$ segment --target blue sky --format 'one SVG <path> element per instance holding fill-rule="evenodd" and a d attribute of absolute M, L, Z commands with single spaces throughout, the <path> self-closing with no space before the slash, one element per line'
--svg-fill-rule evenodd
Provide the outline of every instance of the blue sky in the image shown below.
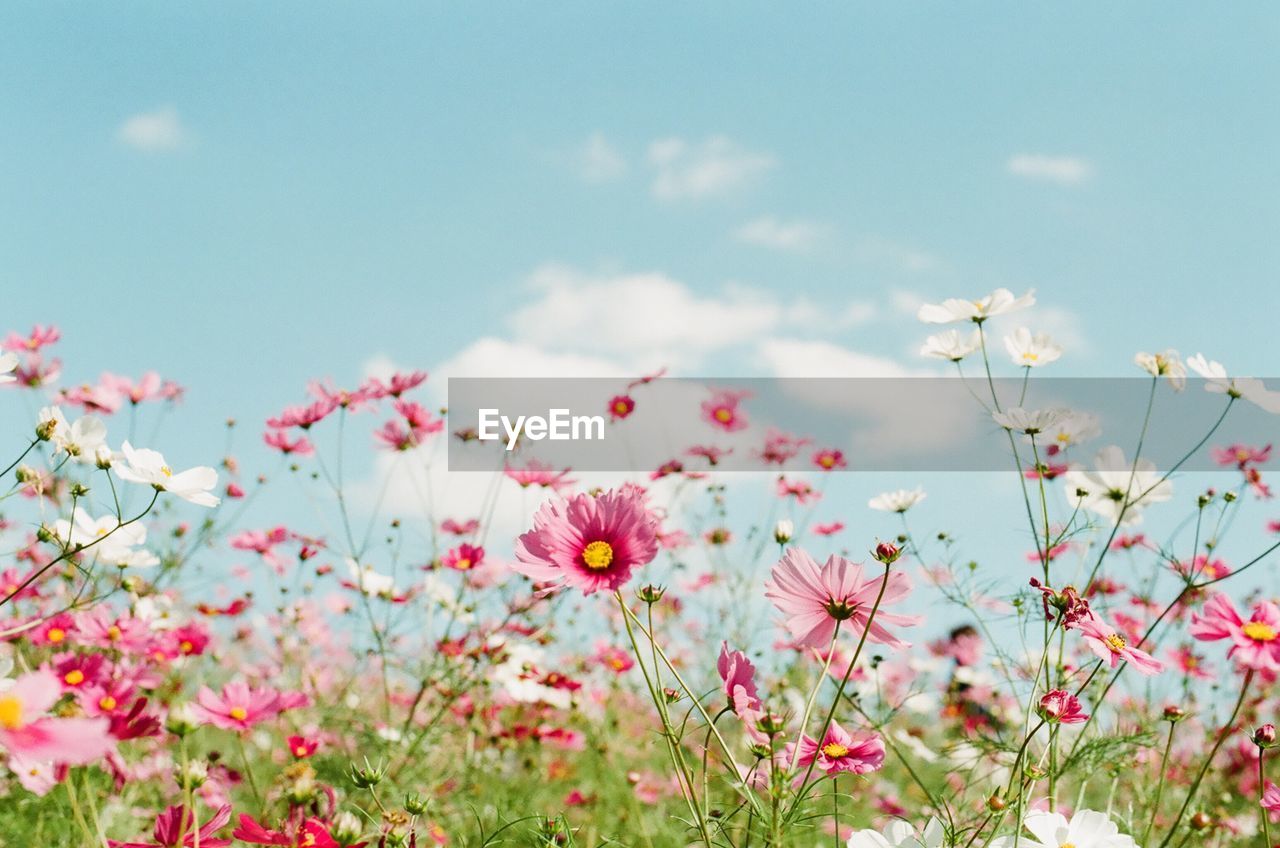
<path fill-rule="evenodd" d="M 1202 350 L 1242 373 L 1274 371 L 1275 268 L 1280 267 L 1280 115 L 1272 105 L 1280 11 L 1262 2 L 1171 10 L 1164 4 L 811 4 L 802 8 L 744 4 L 142 3 L 83 6 L 19 2 L 0 9 L 0 271 L 4 328 L 59 323 L 70 381 L 155 368 L 191 387 L 175 426 L 207 444 L 230 414 L 256 425 L 320 375 L 352 383 L 377 361 L 469 373 L 528 368 L 615 374 L 670 360 L 680 373 L 707 376 L 922 368 L 914 353 L 928 331 L 912 317 L 920 300 L 1035 288 L 1042 303 L 1025 321 L 1055 333 L 1069 347 L 1057 374 L 1129 374 L 1136 349 Z M 161 447 L 206 462 L 176 433 Z"/>

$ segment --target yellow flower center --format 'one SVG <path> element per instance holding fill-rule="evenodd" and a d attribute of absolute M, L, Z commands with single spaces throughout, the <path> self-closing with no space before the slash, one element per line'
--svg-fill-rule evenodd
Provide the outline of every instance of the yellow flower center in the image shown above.
<path fill-rule="evenodd" d="M 583 562 L 591 570 L 602 570 L 608 568 L 613 560 L 614 552 L 612 547 L 607 541 L 593 541 L 584 548 L 582 555 Z"/>
<path fill-rule="evenodd" d="M 75 686 L 83 682 L 85 678 L 83 671 L 77 669 L 73 669 L 64 676 L 64 680 L 68 685 Z"/>
<path fill-rule="evenodd" d="M 166 465 L 167 466 L 161 466 L 160 470 L 162 474 L 166 477 L 172 477 L 172 471 L 170 467 Z"/>
<path fill-rule="evenodd" d="M 107 695 L 100 699 L 99 703 L 99 707 L 104 710 L 109 711 L 113 710 L 117 707 L 118 703 L 114 697 Z"/>
<path fill-rule="evenodd" d="M 295 757 L 301 758 L 307 756 L 307 750 L 305 746 L 298 745 L 294 750 Z"/>
<path fill-rule="evenodd" d="M 1118 634 L 1112 633 L 1103 640 L 1110 650 L 1114 653 L 1119 653 L 1124 650 L 1127 644 L 1124 638 Z"/>
<path fill-rule="evenodd" d="M 23 726 L 22 703 L 14 696 L 0 697 L 0 726 L 7 730 L 15 730 Z"/>
<path fill-rule="evenodd" d="M 717 420 L 723 423 L 729 422 L 732 418 L 732 411 L 722 406 L 715 411 L 714 416 Z"/>
<path fill-rule="evenodd" d="M 185 640 L 180 643 L 179 647 L 181 654 L 189 654 L 193 651 L 194 647 L 193 643 L 189 640 Z"/>
<path fill-rule="evenodd" d="M 241 706 L 234 706 L 229 711 L 229 716 L 233 719 L 239 721 L 244 721 L 247 717 L 247 710 Z"/>
<path fill-rule="evenodd" d="M 467 558 L 461 558 L 456 561 L 455 566 L 456 570 L 468 570 L 471 568 L 472 564 L 471 560 Z"/>
<path fill-rule="evenodd" d="M 1069 842 L 1064 842 L 1060 844 L 1059 848 L 1075 848 L 1074 844 Z"/>
<path fill-rule="evenodd" d="M 1256 621 L 1251 621 L 1244 624 L 1242 630 L 1245 636 L 1255 641 L 1264 642 L 1270 642 L 1276 640 L 1277 634 L 1276 629 L 1264 622 Z"/>
<path fill-rule="evenodd" d="M 107 633 L 108 637 L 112 642 L 120 639 L 122 635 L 122 632 L 118 626 L 113 625 L 108 628 Z"/>
<path fill-rule="evenodd" d="M 849 749 L 845 746 L 839 743 L 831 742 L 822 747 L 822 753 L 829 758 L 839 758 L 849 754 Z"/>
<path fill-rule="evenodd" d="M 51 628 L 47 634 L 48 642 L 56 644 L 64 640 L 66 634 L 64 630 L 60 628 Z"/>
<path fill-rule="evenodd" d="M 621 414 L 625 414 L 629 408 L 625 402 L 620 401 L 614 405 L 614 409 L 616 413 Z"/>

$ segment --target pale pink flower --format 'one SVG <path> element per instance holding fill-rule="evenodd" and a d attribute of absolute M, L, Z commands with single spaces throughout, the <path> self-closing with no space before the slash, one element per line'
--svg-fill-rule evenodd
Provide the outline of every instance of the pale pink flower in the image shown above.
<path fill-rule="evenodd" d="M 227 683 L 219 696 L 206 686 L 199 690 L 193 709 L 197 716 L 205 722 L 219 728 L 240 731 L 247 731 L 257 724 L 273 717 L 284 709 L 279 692 L 267 687 L 253 689 L 245 681 L 237 680 Z"/>
<path fill-rule="evenodd" d="M 728 700 L 729 707 L 739 716 L 759 711 L 762 707 L 754 677 L 756 669 L 745 654 L 739 651 L 729 651 L 727 642 L 723 642 L 717 665 L 717 670 L 723 682 L 723 688 Z"/>
<path fill-rule="evenodd" d="M 902 600 L 911 591 L 911 582 L 905 573 L 895 571 L 882 578 L 864 576 L 862 565 L 832 554 L 822 567 L 806 552 L 798 548 L 790 548 L 772 570 L 772 579 L 766 583 L 766 594 L 784 616 L 784 625 L 800 646 L 828 649 L 838 625 L 857 636 L 867 629 L 870 641 L 894 647 L 905 647 L 909 644 L 896 638 L 881 625 L 910 626 L 919 623 L 919 618 L 884 612 L 883 606 Z M 883 583 L 883 595 L 873 621 L 870 616 Z"/>
<path fill-rule="evenodd" d="M 76 765 L 86 764 L 102 758 L 115 744 L 108 734 L 109 722 L 101 718 L 67 718 L 51 717 L 46 714 L 62 695 L 63 689 L 58 677 L 51 670 L 43 669 L 17 677 L 7 688 L 0 689 L 0 747 L 11 755 L 32 762 L 50 761 Z"/>
<path fill-rule="evenodd" d="M 1065 629 L 1075 629 L 1079 631 L 1092 651 L 1101 659 L 1108 662 L 1110 667 L 1114 668 L 1122 661 L 1128 661 L 1136 670 L 1145 675 L 1154 675 L 1163 669 L 1163 663 L 1144 651 L 1129 646 L 1127 640 L 1092 610 L 1088 610 L 1080 617 L 1064 625 Z"/>
<path fill-rule="evenodd" d="M 817 771 L 830 775 L 846 772 L 859 775 L 878 770 L 883 766 L 886 750 L 883 740 L 877 734 L 864 731 L 849 732 L 833 721 L 828 728 L 820 744 L 810 736 L 804 734 L 799 743 L 799 750 L 796 764 L 800 772 L 796 782 L 802 781 L 811 762 Z"/>

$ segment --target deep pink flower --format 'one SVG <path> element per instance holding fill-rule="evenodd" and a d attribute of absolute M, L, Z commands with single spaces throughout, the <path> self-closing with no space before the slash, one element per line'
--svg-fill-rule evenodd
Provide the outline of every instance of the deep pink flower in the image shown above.
<path fill-rule="evenodd" d="M 534 528 L 520 536 L 515 546 L 516 570 L 538 581 L 561 581 L 591 594 L 600 590 L 616 590 L 628 581 L 634 569 L 651 561 L 657 554 L 657 521 L 644 504 L 643 497 L 634 491 L 611 490 L 596 496 L 581 494 L 565 500 L 544 503 L 534 516 Z"/>
<path fill-rule="evenodd" d="M 1088 717 L 1077 698 L 1065 690 L 1057 689 L 1048 692 L 1040 698 L 1037 711 L 1040 716 L 1050 723 L 1072 724 L 1084 722 Z"/>
<path fill-rule="evenodd" d="M 1078 617 L 1065 619 L 1064 628 L 1078 630 L 1085 639 L 1089 647 L 1099 658 L 1108 662 L 1111 668 L 1115 668 L 1122 660 L 1127 661 L 1134 666 L 1136 670 L 1145 675 L 1154 675 L 1163 669 L 1163 663 L 1144 651 L 1129 646 L 1127 640 L 1092 610 L 1086 610 Z"/>
<path fill-rule="evenodd" d="M 608 406 L 609 412 L 611 419 L 615 421 L 627 418 L 634 410 L 635 406 L 635 402 L 633 398 L 628 395 L 617 395 L 610 399 Z"/>
<path fill-rule="evenodd" d="M 711 398 L 701 404 L 702 416 L 704 421 L 725 432 L 736 432 L 746 428 L 748 423 L 745 413 L 739 408 L 742 401 L 752 395 L 749 391 L 739 390 L 714 390 Z"/>
<path fill-rule="evenodd" d="M 483 547 L 464 543 L 450 550 L 442 557 L 441 563 L 444 567 L 460 571 L 467 571 L 479 567 L 484 559 L 485 551 Z"/>
<path fill-rule="evenodd" d="M 1204 668 L 1203 657 L 1194 653 L 1189 646 L 1184 645 L 1170 650 L 1169 655 L 1172 660 L 1185 676 L 1198 679 L 1213 679 L 1214 675 Z"/>
<path fill-rule="evenodd" d="M 1227 656 L 1234 657 L 1246 668 L 1264 671 L 1280 671 L 1280 607 L 1270 601 L 1255 604 L 1248 621 L 1244 621 L 1226 594 L 1217 593 L 1205 603 L 1202 614 L 1193 614 L 1189 630 L 1192 636 L 1202 641 L 1231 640 L 1233 645 Z"/>
<path fill-rule="evenodd" d="M 622 674 L 634 667 L 635 662 L 630 653 L 618 647 L 606 644 L 597 645 L 597 648 L 594 659 L 603 666 L 617 674 Z"/>
<path fill-rule="evenodd" d="M 743 652 L 728 650 L 727 642 L 723 642 L 717 665 L 717 669 L 723 683 L 723 688 L 728 700 L 729 707 L 738 715 L 757 712 L 763 708 L 754 678 L 755 674 L 754 666 Z"/>
<path fill-rule="evenodd" d="M 813 462 L 815 466 L 824 471 L 828 471 L 847 468 L 847 462 L 842 451 L 835 449 L 823 449 L 816 452 L 813 457 Z"/>
<path fill-rule="evenodd" d="M 59 700 L 63 691 L 57 676 L 51 670 L 43 669 L 18 677 L 10 687 L 0 692 L 0 747 L 11 754 L 34 762 L 47 761 L 77 765 L 93 762 L 106 754 L 115 744 L 108 734 L 109 722 L 102 718 L 66 718 L 50 717 L 45 714 Z"/>
<path fill-rule="evenodd" d="M 796 781 L 802 781 L 810 763 L 814 764 L 816 770 L 828 775 L 844 772 L 861 775 L 881 769 L 885 756 L 885 744 L 877 734 L 864 731 L 849 733 L 833 720 L 820 744 L 807 734 L 801 737 L 796 765 L 800 771 Z"/>
<path fill-rule="evenodd" d="M 202 848 L 223 848 L 232 844 L 232 840 L 215 837 L 216 832 L 226 825 L 230 818 L 231 808 L 229 804 L 219 808 L 215 814 L 198 828 L 193 827 L 194 817 L 188 809 L 182 806 L 172 806 L 158 816 L 155 823 L 152 842 L 123 842 L 108 840 L 109 848 L 191 848 L 198 845 Z"/>
<path fill-rule="evenodd" d="M 1211 456 L 1216 463 L 1223 466 L 1234 466 L 1242 470 L 1251 464 L 1263 464 L 1269 460 L 1273 445 L 1268 444 L 1260 448 L 1237 443 L 1224 447 L 1215 447 L 1211 449 Z"/>
<path fill-rule="evenodd" d="M 870 620 L 870 613 L 881 590 L 882 578 L 864 577 L 862 565 L 832 554 L 821 568 L 808 553 L 798 548 L 790 548 L 772 570 L 772 579 L 766 583 L 766 594 L 784 616 L 784 624 L 799 645 L 825 650 L 829 647 L 839 622 L 842 629 L 859 636 L 869 627 L 868 639 L 892 647 L 906 647 L 908 643 L 901 642 L 882 625 L 911 626 L 919 623 L 919 618 L 884 612 L 883 606 L 902 600 L 911 591 L 911 583 L 905 573 L 892 571 L 885 578 L 881 607 L 877 610 L 874 620 Z"/>

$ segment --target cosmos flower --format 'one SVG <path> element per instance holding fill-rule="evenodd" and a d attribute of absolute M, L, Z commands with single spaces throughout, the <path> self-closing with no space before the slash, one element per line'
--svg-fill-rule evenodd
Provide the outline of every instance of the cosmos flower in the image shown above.
<path fill-rule="evenodd" d="M 980 324 L 989 318 L 1027 308 L 1035 304 L 1034 289 L 1019 297 L 1015 297 L 1008 289 L 1000 288 L 990 294 L 976 300 L 948 299 L 941 304 L 925 304 L 919 307 L 917 318 L 924 323 L 943 324 L 966 321 Z"/>
<path fill-rule="evenodd" d="M 1223 394 L 1248 400 L 1267 412 L 1280 414 L 1280 392 L 1270 391 L 1260 380 L 1250 377 L 1231 377 L 1221 363 L 1206 359 L 1202 353 L 1187 359 L 1186 366 L 1206 380 L 1205 389 L 1210 392 Z"/>
<path fill-rule="evenodd" d="M 96 761 L 113 748 L 115 744 L 108 734 L 109 722 L 101 718 L 65 718 L 47 716 L 48 712 L 63 694 L 63 683 L 51 669 L 41 669 L 13 679 L 0 680 L 0 748 L 12 755 L 36 762 L 49 761 L 66 764 L 80 765 Z"/>
<path fill-rule="evenodd" d="M 615 591 L 627 582 L 635 569 L 650 562 L 657 554 L 657 521 L 644 504 L 642 495 L 633 491 L 610 490 L 597 496 L 579 494 L 569 499 L 544 503 L 534 517 L 534 528 L 519 537 L 515 546 L 516 570 L 537 581 L 558 582 L 581 589 L 586 595 L 602 590 Z"/>
<path fill-rule="evenodd" d="M 924 828 L 923 832 L 918 834 L 914 827 L 907 822 L 900 819 L 893 820 L 881 831 L 867 829 L 856 831 L 851 835 L 847 843 L 847 848 L 942 848 L 945 838 L 945 828 L 937 818 L 930 817 Z"/>
<path fill-rule="evenodd" d="M 952 329 L 928 337 L 920 350 L 920 355 L 943 359 L 953 362 L 959 362 L 980 348 L 980 337 L 977 329 L 968 334 L 963 334 L 958 330 Z"/>
<path fill-rule="evenodd" d="M 870 499 L 868 503 L 869 508 L 880 511 L 900 513 L 904 513 L 927 497 L 922 487 L 912 490 L 900 489 L 895 491 L 883 493 Z"/>
<path fill-rule="evenodd" d="M 723 690 L 734 713 L 741 716 L 760 711 L 762 707 L 754 677 L 756 669 L 745 654 L 739 651 L 730 651 L 726 642 L 722 642 L 721 652 L 717 664 L 717 670 L 723 683 Z"/>
<path fill-rule="evenodd" d="M 1070 410 L 1059 408 L 1027 410 L 1020 407 L 1013 407 L 1000 411 L 992 412 L 992 418 L 998 424 L 1008 430 L 1029 435 L 1040 434 L 1054 427 L 1071 414 Z"/>
<path fill-rule="evenodd" d="M 1088 719 L 1088 715 L 1084 712 L 1078 699 L 1066 690 L 1056 689 L 1048 692 L 1040 698 L 1037 708 L 1037 712 L 1042 718 L 1051 723 L 1072 724 L 1084 722 Z"/>
<path fill-rule="evenodd" d="M 241 731 L 250 730 L 257 724 L 273 717 L 283 710 L 280 693 L 270 688 L 252 688 L 243 680 L 235 680 L 226 684 L 219 695 L 206 686 L 201 686 L 193 707 L 196 717 L 206 723 L 222 729 Z"/>
<path fill-rule="evenodd" d="M 1058 360 L 1062 354 L 1062 348 L 1046 334 L 1033 334 L 1027 327 L 1020 327 L 1014 333 L 1004 337 L 1004 345 L 1016 366 L 1028 368 L 1040 367 Z"/>
<path fill-rule="evenodd" d="M 808 735 L 803 735 L 800 741 L 796 764 L 799 773 L 796 781 L 802 781 L 811 762 L 816 770 L 828 776 L 844 772 L 860 775 L 878 770 L 882 767 L 886 751 L 883 739 L 875 733 L 864 731 L 848 732 L 833 720 L 820 743 Z"/>
<path fill-rule="evenodd" d="M 1025 816 L 1023 825 L 1035 838 L 1009 836 L 997 838 L 991 844 L 992 848 L 1014 848 L 1015 844 L 1027 848 L 1135 848 L 1136 844 L 1132 837 L 1119 832 L 1118 826 L 1104 813 L 1083 809 L 1075 812 L 1069 821 L 1063 814 L 1044 811 L 1032 811 Z"/>
<path fill-rule="evenodd" d="M 1126 638 L 1109 625 L 1093 611 L 1089 610 L 1082 616 L 1064 625 L 1065 629 L 1074 629 L 1079 631 L 1094 654 L 1114 668 L 1122 661 L 1128 661 L 1136 670 L 1145 675 L 1153 675 L 1159 673 L 1164 667 L 1162 662 L 1143 651 L 1128 645 Z"/>
<path fill-rule="evenodd" d="M 869 628 L 868 639 L 892 647 L 907 646 L 882 625 L 911 626 L 919 622 L 919 618 L 884 612 L 884 606 L 902 600 L 911 592 L 911 582 L 902 571 L 892 571 L 886 576 L 880 605 L 873 620 L 869 617 L 882 588 L 882 577 L 864 577 L 862 565 L 832 554 L 822 567 L 806 552 L 798 548 L 790 548 L 773 568 L 772 577 L 766 584 L 766 595 L 783 615 L 783 623 L 799 645 L 825 650 L 829 648 L 839 622 L 843 631 L 859 636 Z"/>
<path fill-rule="evenodd" d="M 13 376 L 13 372 L 17 369 L 20 363 L 19 359 L 16 354 L 10 352 L 6 352 L 0 355 L 0 384 L 14 383 L 18 378 Z"/>
<path fill-rule="evenodd" d="M 1141 521 L 1143 506 L 1170 500 L 1173 493 L 1172 484 L 1157 472 L 1154 464 L 1147 460 L 1127 461 L 1121 448 L 1109 445 L 1096 455 L 1093 467 L 1088 469 L 1074 468 L 1062 476 L 1069 501 L 1114 523 L 1123 516 L 1122 525 L 1130 525 Z"/>
<path fill-rule="evenodd" d="M 214 835 L 229 822 L 232 807 L 224 804 L 206 821 L 201 822 L 198 828 L 193 826 L 196 820 L 193 812 L 182 806 L 171 806 L 157 816 L 152 834 L 153 842 L 124 842 L 113 840 L 106 841 L 110 848 L 196 848 L 223 848 L 232 844 L 232 839 L 218 838 Z"/>
<path fill-rule="evenodd" d="M 740 407 L 742 401 L 751 395 L 749 391 L 715 390 L 710 399 L 702 402 L 701 407 L 703 420 L 720 430 L 727 432 L 735 432 L 745 429 L 748 425 L 747 417 Z"/>
<path fill-rule="evenodd" d="M 39 432 L 53 444 L 56 449 L 81 462 L 94 462 L 99 449 L 104 446 L 107 432 L 106 427 L 99 418 L 85 415 L 71 425 L 57 406 L 42 408 L 39 417 Z"/>
<path fill-rule="evenodd" d="M 176 473 L 166 464 L 164 456 L 153 450 L 133 448 L 126 440 L 122 447 L 124 462 L 112 465 L 113 469 L 120 478 L 128 482 L 150 485 L 158 491 L 171 493 L 184 500 L 200 506 L 213 507 L 218 505 L 220 498 L 210 493 L 217 485 L 217 473 L 212 467 L 200 466 Z"/>
<path fill-rule="evenodd" d="M 1217 593 L 1206 602 L 1201 614 L 1193 614 L 1189 631 L 1197 640 L 1210 641 L 1229 639 L 1233 644 L 1227 656 L 1235 658 L 1243 667 L 1263 671 L 1280 671 L 1280 607 L 1268 600 L 1254 605 L 1248 621 L 1243 620 L 1226 594 Z"/>
<path fill-rule="evenodd" d="M 73 550 L 78 546 L 87 546 L 84 555 L 99 562 L 120 567 L 149 567 L 159 564 L 159 559 L 153 553 L 140 547 L 145 544 L 147 536 L 146 529 L 141 523 L 123 524 L 115 515 L 107 515 L 94 519 L 82 508 L 77 508 L 71 521 L 60 519 L 54 522 L 53 529 L 59 541 Z"/>
<path fill-rule="evenodd" d="M 1181 392 L 1185 387 L 1187 371 L 1177 351 L 1172 348 L 1159 353 L 1150 353 L 1140 352 L 1135 355 L 1134 363 L 1153 377 L 1165 377 L 1175 391 Z"/>

